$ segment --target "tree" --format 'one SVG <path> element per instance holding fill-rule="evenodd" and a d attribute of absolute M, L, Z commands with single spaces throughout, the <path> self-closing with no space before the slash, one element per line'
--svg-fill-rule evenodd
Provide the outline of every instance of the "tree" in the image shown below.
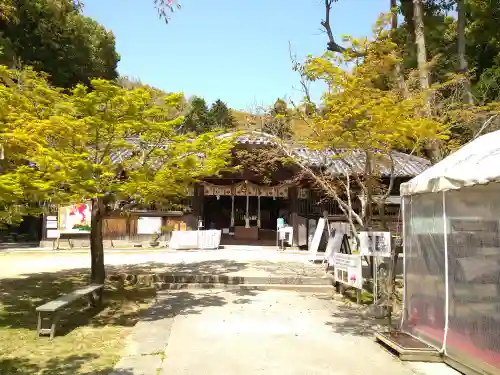
<path fill-rule="evenodd" d="M 0 196 L 2 208 L 0 216 L 0 225 L 7 224 L 15 224 L 21 222 L 24 216 L 41 214 L 44 203 L 48 203 L 45 187 L 41 182 L 39 172 L 35 169 L 26 156 L 29 151 L 36 148 L 37 144 L 34 140 L 35 134 L 29 128 L 30 121 L 46 121 L 47 117 L 56 114 L 56 110 L 63 109 L 57 106 L 60 96 L 60 90 L 46 90 L 39 82 L 46 82 L 47 78 L 45 74 L 38 74 L 29 69 L 23 71 L 9 70 L 4 66 L 0 66 L 0 144 L 2 156 L 0 162 Z M 23 136 L 13 136 L 13 128 L 21 128 L 27 126 Z M 16 91 L 16 89 L 22 90 L 22 94 Z"/>
<path fill-rule="evenodd" d="M 229 130 L 234 130 L 237 124 L 236 121 L 226 103 L 219 99 L 217 99 L 211 106 L 208 115 L 213 123 L 215 127 L 228 131 Z"/>
<path fill-rule="evenodd" d="M 427 140 L 442 139 L 448 126 L 420 113 L 425 107 L 427 92 L 409 92 L 408 97 L 402 97 L 395 82 L 390 82 L 389 89 L 379 87 L 378 82 L 380 77 L 391 77 L 395 66 L 399 63 L 400 59 L 395 52 L 397 48 L 383 22 L 379 22 L 375 28 L 375 36 L 373 40 L 347 38 L 351 48 L 359 49 L 355 55 L 349 52 L 338 55 L 328 53 L 321 57 L 309 59 L 306 63 L 307 74 L 311 80 L 322 80 L 328 84 L 329 92 L 325 93 L 324 106 L 325 112 L 310 119 L 309 123 L 312 128 L 309 141 L 314 148 L 335 148 L 340 147 L 350 150 L 359 150 L 366 155 L 367 167 L 371 170 L 377 166 L 375 160 L 380 156 L 384 159 L 395 150 L 417 147 Z M 357 62 L 359 52 L 365 56 L 362 62 L 349 71 L 342 67 Z M 373 172 L 365 173 L 367 180 L 373 179 Z M 353 215 L 358 224 L 364 226 L 363 220 Z M 347 210 L 348 205 L 340 204 Z"/>
<path fill-rule="evenodd" d="M 494 101 L 498 101 L 500 97 L 500 30 L 497 21 L 500 16 L 500 0 L 467 0 L 465 4 L 466 19 L 467 23 L 466 34 L 467 45 L 466 46 L 466 52 L 472 76 L 471 78 L 476 98 L 482 103 Z"/>
<path fill-rule="evenodd" d="M 414 30 L 415 42 L 417 49 L 418 72 L 420 88 L 423 92 L 428 92 L 430 85 L 430 81 L 428 67 L 427 54 L 424 29 L 423 8 L 422 0 L 413 0 L 413 12 Z M 439 143 L 435 140 L 431 140 L 427 148 L 427 155 L 434 164 L 439 161 L 442 157 Z M 430 96 L 427 100 L 427 104 L 423 109 L 425 112 L 426 116 L 431 117 L 431 100 Z"/>
<path fill-rule="evenodd" d="M 169 22 L 170 18 L 170 14 L 174 12 L 176 8 L 177 9 L 181 9 L 181 5 L 175 0 L 153 0 L 156 9 L 160 18 L 164 20 L 167 24 Z"/>
<path fill-rule="evenodd" d="M 214 119 L 210 115 L 205 99 L 201 98 L 202 97 L 193 96 L 189 101 L 187 108 L 187 112 L 185 116 L 183 128 L 184 131 L 191 132 L 199 134 L 210 131 L 214 125 Z"/>
<path fill-rule="evenodd" d="M 458 17 L 457 24 L 457 33 L 458 55 L 459 64 L 458 69 L 461 73 L 466 74 L 468 73 L 468 66 L 466 54 L 466 22 L 465 5 L 464 0 L 457 0 L 457 11 Z M 470 82 L 467 78 L 464 81 L 464 101 L 469 104 L 473 104 L 473 99 L 470 87 Z"/>
<path fill-rule="evenodd" d="M 290 139 L 293 133 L 292 124 L 293 119 L 287 103 L 282 99 L 278 98 L 275 102 L 273 106 L 269 109 L 263 119 L 264 119 L 262 129 L 266 133 L 274 135 L 282 139 Z"/>
<path fill-rule="evenodd" d="M 35 187 L 38 194 L 56 204 L 91 201 L 91 282 L 103 284 L 105 277 L 102 231 L 103 219 L 110 211 L 145 204 L 167 205 L 174 199 L 185 194 L 187 186 L 203 176 L 214 175 L 227 165 L 232 145 L 231 138 L 218 139 L 213 132 L 192 138 L 178 134 L 184 118 L 171 115 L 172 109 L 177 107 L 183 95 L 173 94 L 163 97 L 161 104 L 154 100 L 155 91 L 147 88 L 124 89 L 107 80 L 93 79 L 90 87 L 80 84 L 68 94 L 49 85 L 46 77 L 29 70 L 19 72 L 2 67 L 1 71 L 4 84 L 2 88 L 2 124 L 1 143 L 7 145 L 13 159 L 29 161 L 30 163 L 7 170 L 0 181 L 12 180 L 29 193 Z"/>
<path fill-rule="evenodd" d="M 374 26 L 374 38 L 355 39 L 351 37 L 346 37 L 346 47 L 342 53 L 327 52 L 323 56 L 309 58 L 299 71 L 309 80 L 321 80 L 329 87 L 323 97 L 322 110 L 306 116 L 307 112 L 301 111 L 309 128 L 306 144 L 311 148 L 320 150 L 329 149 L 344 150 L 333 157 L 345 165 L 343 176 L 333 176 L 323 170 L 311 167 L 304 161 L 297 161 L 304 175 L 333 200 L 338 204 L 356 237 L 359 230 L 373 230 L 373 210 L 378 210 L 385 227 L 384 214 L 385 200 L 391 192 L 399 168 L 394 161 L 394 153 L 399 150 L 410 149 L 417 150 L 430 141 L 441 141 L 447 138 L 449 125 L 440 118 L 434 118 L 427 113 L 428 99 L 439 88 L 429 87 L 425 90 L 409 90 L 402 96 L 398 77 L 393 72 L 402 61 L 397 45 L 392 39 L 393 31 L 389 29 L 390 16 L 387 20 L 383 18 Z M 291 157 L 292 151 L 283 143 L 283 149 Z M 393 278 L 388 278 L 391 283 L 386 290 L 393 290 Z M 302 105 L 307 108 L 313 107 L 307 102 Z M 353 157 L 359 161 L 355 165 L 352 161 Z M 388 178 L 383 181 L 382 172 Z M 357 203 L 361 200 L 361 210 Z M 392 257 L 397 260 L 397 252 Z"/>
<path fill-rule="evenodd" d="M 49 73 L 51 83 L 59 87 L 70 88 L 79 83 L 89 84 L 91 78 L 103 78 L 111 80 L 117 77 L 117 64 L 120 58 L 115 49 L 115 42 L 114 35 L 92 19 L 82 15 L 80 5 L 70 0 L 20 0 L 12 3 L 8 18 L 0 18 L 0 45 L 4 51 L 0 62 L 11 67 L 18 67 L 22 65 L 32 66 L 38 71 Z M 7 7 L 5 0 L 0 1 Z"/>

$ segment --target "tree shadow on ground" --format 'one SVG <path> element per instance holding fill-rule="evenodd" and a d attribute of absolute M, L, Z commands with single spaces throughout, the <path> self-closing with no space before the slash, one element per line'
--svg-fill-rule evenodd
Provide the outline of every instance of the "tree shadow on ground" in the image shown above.
<path fill-rule="evenodd" d="M 340 302 L 336 303 L 335 311 L 332 314 L 331 319 L 324 324 L 328 326 L 335 332 L 343 335 L 358 336 L 372 336 L 375 332 L 384 328 L 387 322 L 386 319 L 381 319 L 374 316 L 367 307 L 354 306 Z"/>
<path fill-rule="evenodd" d="M 0 327 L 25 328 L 35 330 L 37 321 L 35 309 L 42 304 L 88 284 L 89 280 L 89 269 L 73 269 L 63 271 L 28 274 L 13 278 L 0 279 Z M 151 274 L 160 266 L 165 266 L 163 263 L 151 263 L 137 265 L 107 266 L 108 277 L 112 279 L 113 275 L 123 273 L 133 276 L 125 284 L 118 282 L 108 281 L 105 288 L 103 309 L 99 310 L 86 308 L 88 302 L 84 299 L 77 301 L 67 309 L 72 314 L 63 314 L 58 325 L 58 334 L 66 334 L 76 327 L 83 325 L 114 325 L 133 326 L 139 318 L 137 311 L 128 311 L 123 308 L 129 305 L 142 305 L 153 300 L 158 292 L 153 284 L 140 285 L 134 275 Z M 206 274 L 215 273 L 222 269 L 234 272 L 244 269 L 248 264 L 229 260 L 216 260 L 169 265 L 172 272 L 178 274 L 189 274 L 201 272 Z M 171 301 L 180 300 L 187 307 L 196 305 L 200 307 L 223 305 L 223 301 L 212 295 L 183 291 L 176 293 L 176 297 Z"/>
<path fill-rule="evenodd" d="M 247 268 L 252 264 L 249 262 L 239 262 L 231 260 L 221 259 L 217 260 L 210 260 L 194 262 L 169 263 L 155 262 L 149 262 L 138 264 L 111 265 L 106 267 L 108 275 L 124 273 L 132 274 L 151 273 L 168 273 L 185 274 L 212 275 L 218 274 L 217 275 L 237 272 Z"/>
<path fill-rule="evenodd" d="M 35 330 L 37 322 L 36 307 L 88 284 L 88 270 L 75 270 L 24 275 L 23 278 L 16 278 L 0 279 L 0 327 L 22 328 Z M 150 288 L 124 288 L 119 291 L 106 288 L 104 295 L 104 303 L 101 309 L 88 308 L 87 300 L 83 298 L 75 302 L 65 310 L 58 325 L 57 335 L 65 334 L 78 326 L 89 324 L 96 314 L 104 324 L 117 324 L 127 326 L 133 326 L 137 320 L 137 314 L 127 311 L 124 307 L 144 304 L 151 300 L 157 292 Z"/>
<path fill-rule="evenodd" d="M 0 368 L 2 375 L 27 375 L 31 374 L 44 375 L 72 375 L 76 374 L 81 375 L 109 375 L 113 370 L 113 375 L 134 375 L 133 369 L 124 369 L 115 371 L 110 367 L 101 370 L 88 372 L 84 370 L 81 371 L 86 362 L 96 358 L 96 354 L 80 354 L 78 355 L 73 355 L 63 358 L 53 358 L 48 360 L 43 366 L 33 362 L 28 358 L 23 358 L 15 357 L 0 359 Z"/>
<path fill-rule="evenodd" d="M 301 262 L 292 262 L 288 261 L 276 262 L 268 261 L 262 260 L 264 261 L 252 261 L 250 265 L 253 269 L 264 271 L 274 276 L 295 277 L 324 277 L 328 274 L 323 264 L 317 264 Z"/>
<path fill-rule="evenodd" d="M 237 261 L 222 259 L 193 262 L 171 263 L 153 262 L 149 262 L 133 265 L 117 265 L 107 266 L 108 274 L 133 273 L 137 274 L 144 273 L 161 273 L 184 274 L 209 275 L 224 275 L 236 273 L 243 270 L 262 271 L 271 276 L 287 276 L 291 277 L 306 276 L 314 277 L 319 276 L 327 276 L 323 266 L 299 262 L 292 262 L 288 261 L 276 262 L 261 260 Z"/>
<path fill-rule="evenodd" d="M 163 292 L 159 294 L 154 304 L 153 304 L 141 315 L 140 320 L 143 321 L 152 321 L 170 318 L 180 315 L 200 314 L 203 309 L 210 307 L 220 307 L 227 304 L 227 300 L 221 295 L 222 291 L 174 291 L 165 293 Z"/>
<path fill-rule="evenodd" d="M 258 292 L 245 290 L 239 291 L 194 290 L 160 291 L 152 287 L 141 287 L 136 284 L 123 285 L 107 281 L 105 287 L 103 308 L 98 310 L 87 308 L 87 301 L 83 299 L 73 304 L 65 310 L 58 325 L 55 338 L 52 342 L 45 337 L 36 339 L 36 307 L 89 283 L 89 269 L 74 269 L 64 271 L 26 274 L 18 278 L 0 279 L 0 334 L 13 342 L 5 347 L 24 346 L 24 351 L 33 353 L 24 357 L 15 357 L 16 353 L 0 353 L 0 374 L 16 375 L 25 374 L 49 375 L 90 374 L 101 375 L 108 374 L 112 369 L 88 372 L 81 362 L 91 361 L 96 357 L 102 364 L 102 358 L 99 339 L 95 343 L 90 337 L 100 337 L 101 332 L 114 326 L 133 327 L 138 321 L 151 322 L 171 318 L 177 315 L 198 314 L 205 308 L 220 307 L 228 303 L 251 303 L 250 296 L 255 296 Z M 127 272 L 148 272 L 151 265 L 126 267 Z M 222 262 L 200 262 L 205 270 L 220 268 Z M 242 267 L 241 263 L 224 261 L 225 266 L 235 269 Z M 133 375 L 133 370 L 122 369 L 112 375 Z M 120 267 L 108 267 L 108 275 L 115 269 L 124 269 Z M 91 345 L 93 350 L 82 349 L 82 345 Z M 234 295 L 242 297 L 235 300 L 227 296 Z M 123 342 L 123 338 L 116 337 L 117 342 Z M 108 349 L 102 346 L 102 354 Z M 189 267 L 196 267 L 192 262 Z M 57 346 L 58 353 L 54 351 Z"/>

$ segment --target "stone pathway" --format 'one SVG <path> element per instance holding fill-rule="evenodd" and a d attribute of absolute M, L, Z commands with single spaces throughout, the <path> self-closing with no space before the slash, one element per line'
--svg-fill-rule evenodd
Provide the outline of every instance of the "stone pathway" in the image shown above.
<path fill-rule="evenodd" d="M 113 375 L 213 375 L 230 374 L 249 375 L 258 374 L 281 375 L 340 375 L 371 374 L 400 375 L 457 374 L 442 364 L 423 365 L 402 363 L 373 341 L 373 329 L 375 322 L 366 318 L 353 308 L 334 300 L 329 296 L 277 291 L 182 291 L 163 294 L 135 327 L 130 337 L 122 360 L 117 364 Z"/>

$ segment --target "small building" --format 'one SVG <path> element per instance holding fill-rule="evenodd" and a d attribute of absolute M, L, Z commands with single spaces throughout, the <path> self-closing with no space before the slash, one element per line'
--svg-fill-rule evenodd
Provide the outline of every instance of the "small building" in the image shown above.
<path fill-rule="evenodd" d="M 106 219 L 104 226 L 104 237 L 110 241 L 144 242 L 151 238 L 151 234 L 141 233 L 139 222 L 145 218 L 161 218 L 161 223 L 177 230 L 196 229 L 218 229 L 222 231 L 221 245 L 276 245 L 277 219 L 281 218 L 293 228 L 293 248 L 307 248 L 310 236 L 314 233 L 317 220 L 326 215 L 332 220 L 345 221 L 345 216 L 338 204 L 324 193 L 314 180 L 303 174 L 301 168 L 292 162 L 277 162 L 275 168 L 264 176 L 256 168 L 246 167 L 223 173 L 219 176 L 205 179 L 190 188 L 187 196 L 180 202 L 178 211 L 167 211 L 153 206 L 139 210 L 130 211 L 127 215 L 112 215 Z M 294 147 L 289 149 L 293 158 L 314 171 L 320 171 L 332 177 L 344 176 L 347 164 L 353 173 L 364 170 L 364 154 L 360 152 L 351 152 L 343 158 L 334 158 L 344 154 L 346 150 L 312 150 L 302 147 Z M 386 201 L 386 214 L 391 218 L 389 226 L 396 227 L 398 222 L 399 208 L 399 185 L 422 172 L 431 165 L 426 159 L 397 152 L 393 153 L 395 176 L 393 190 Z M 276 148 L 275 138 L 267 134 L 259 132 L 251 132 L 237 136 L 232 160 L 237 164 L 241 158 L 241 151 L 252 152 L 260 152 Z M 390 168 L 381 168 L 381 180 L 388 185 L 390 177 Z M 354 205 L 361 211 L 362 199 L 353 186 Z M 50 238 L 44 230 L 44 239 Z"/>

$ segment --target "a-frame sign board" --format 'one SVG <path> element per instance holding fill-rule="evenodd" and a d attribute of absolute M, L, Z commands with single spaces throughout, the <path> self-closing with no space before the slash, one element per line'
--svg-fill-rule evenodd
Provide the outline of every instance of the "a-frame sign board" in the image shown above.
<path fill-rule="evenodd" d="M 337 252 L 342 252 L 347 254 L 351 254 L 351 251 L 347 235 L 343 229 L 338 227 L 335 222 L 329 222 L 324 218 L 319 218 L 315 232 L 309 248 L 311 256 L 310 261 L 318 261 L 325 262 Z M 319 251 L 320 247 L 325 249 L 325 251 Z"/>

